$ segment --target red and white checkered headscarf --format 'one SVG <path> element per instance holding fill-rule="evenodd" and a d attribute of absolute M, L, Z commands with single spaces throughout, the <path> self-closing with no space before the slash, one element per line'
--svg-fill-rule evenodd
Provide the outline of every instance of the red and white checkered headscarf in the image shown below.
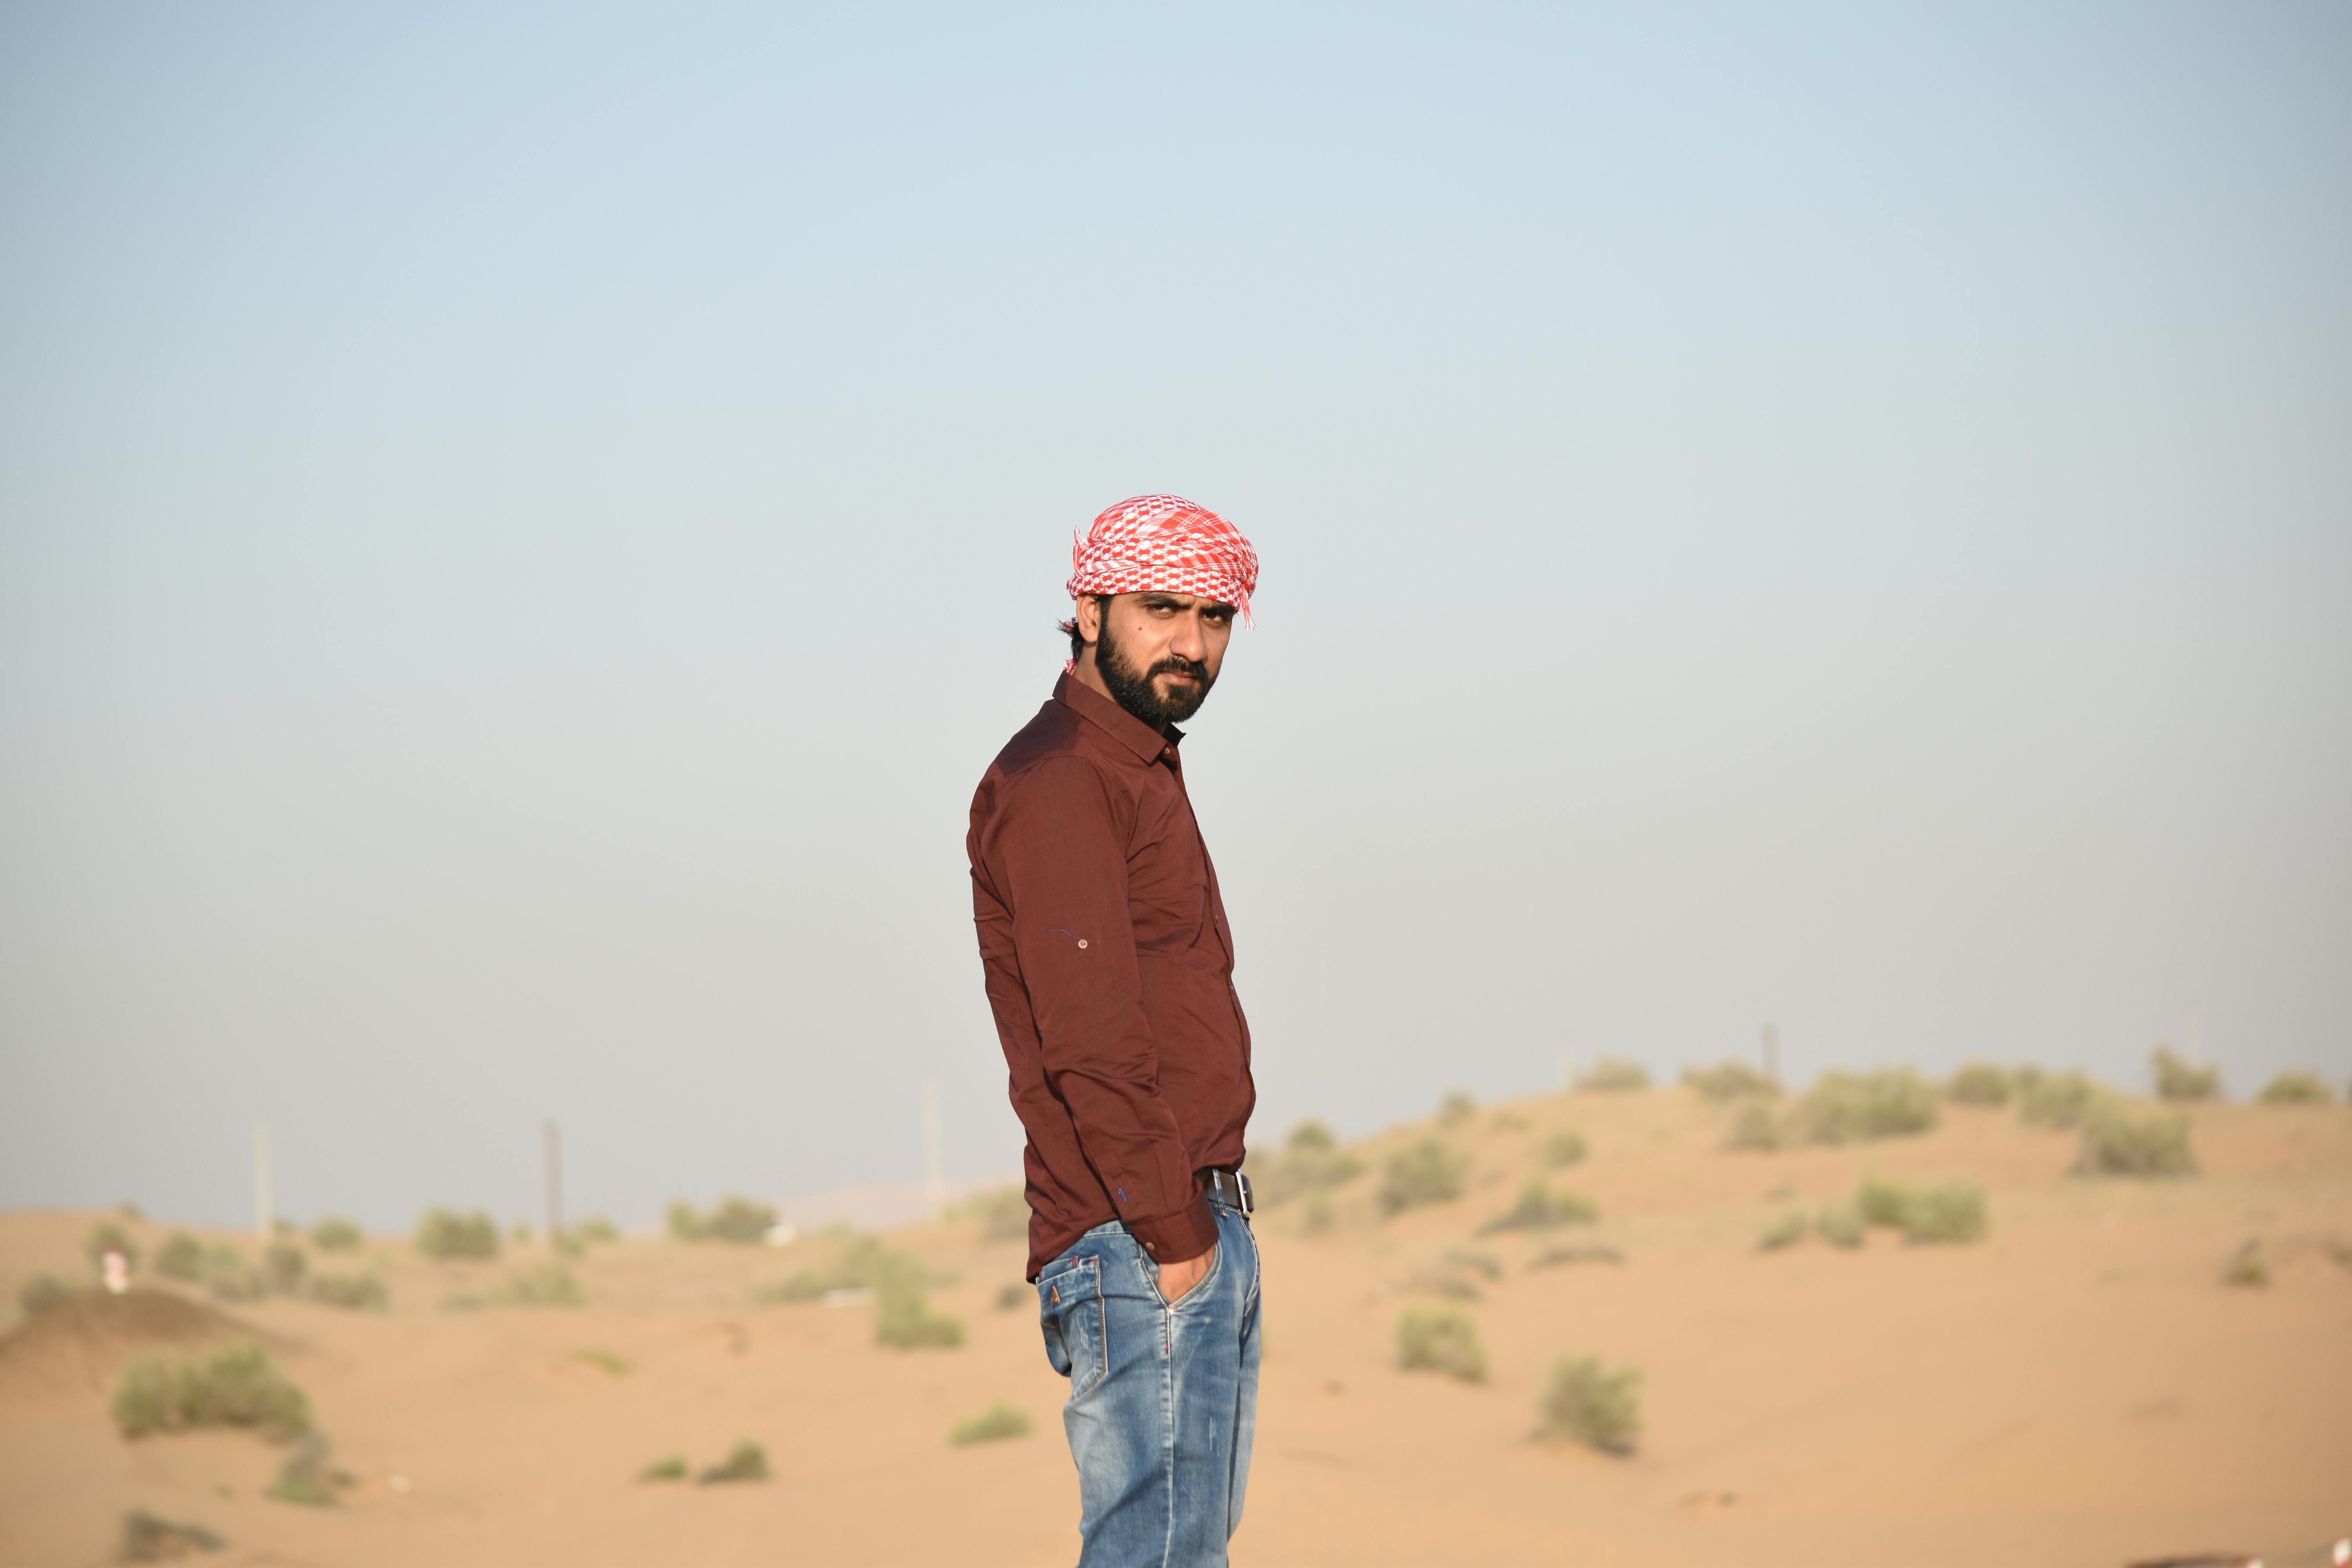
<path fill-rule="evenodd" d="M 1249 542 L 1223 518 L 1180 497 L 1165 494 L 1139 496 L 1118 503 L 1097 515 L 1086 535 L 1073 537 L 1074 574 L 1066 585 L 1071 596 L 1154 591 L 1198 595 L 1233 604 L 1250 624 L 1250 601 L 1257 578 L 1259 560 Z"/>

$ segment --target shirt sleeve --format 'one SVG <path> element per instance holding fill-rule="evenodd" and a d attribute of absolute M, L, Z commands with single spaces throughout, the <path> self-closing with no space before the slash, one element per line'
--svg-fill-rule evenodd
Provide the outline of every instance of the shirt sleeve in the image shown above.
<path fill-rule="evenodd" d="M 1071 1113 L 1082 1151 L 1116 1205 L 1116 1213 L 1158 1262 L 1175 1263 L 1205 1254 L 1217 1239 L 1215 1218 L 1195 1180 L 1172 1110 L 1160 1092 L 1158 1052 L 1146 1013 L 1129 910 L 1126 844 L 1108 781 L 1084 758 L 1060 757 L 1044 760 L 1005 782 L 989 857 L 996 883 L 1010 911 L 1015 952 L 1037 1031 L 1045 1081 Z"/>

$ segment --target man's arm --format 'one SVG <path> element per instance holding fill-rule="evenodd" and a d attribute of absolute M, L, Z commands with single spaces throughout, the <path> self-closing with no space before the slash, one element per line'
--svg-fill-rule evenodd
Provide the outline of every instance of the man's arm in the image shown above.
<path fill-rule="evenodd" d="M 1129 906 L 1125 844 L 1108 783 L 1089 762 L 1059 756 L 1033 764 L 1000 785 L 998 811 L 982 850 L 1011 917 L 1014 947 L 1040 1041 L 1045 1081 L 1070 1111 L 1086 1158 L 1107 1188 L 1119 1217 L 1159 1263 L 1171 1266 L 1207 1256 L 1216 1242 L 1215 1221 L 1207 1198 L 1197 1190 L 1184 1142 L 1159 1088 L 1158 1054 L 1146 1016 Z"/>

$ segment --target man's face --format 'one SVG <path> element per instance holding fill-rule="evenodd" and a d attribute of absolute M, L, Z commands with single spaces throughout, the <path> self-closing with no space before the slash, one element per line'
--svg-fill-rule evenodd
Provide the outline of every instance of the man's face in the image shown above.
<path fill-rule="evenodd" d="M 1081 635 L 1091 639 L 1095 670 L 1111 696 L 1134 716 L 1156 729 L 1183 721 L 1198 710 L 1214 682 L 1233 628 L 1234 606 L 1222 601 L 1177 593 L 1144 592 L 1079 601 L 1077 614 Z"/>

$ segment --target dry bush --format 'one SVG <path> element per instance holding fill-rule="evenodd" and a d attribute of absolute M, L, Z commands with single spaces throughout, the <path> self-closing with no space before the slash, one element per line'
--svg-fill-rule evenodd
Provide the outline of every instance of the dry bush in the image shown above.
<path fill-rule="evenodd" d="M 896 1254 L 877 1253 L 871 1277 L 877 1309 L 876 1342 L 893 1348 L 955 1348 L 964 1343 L 965 1327 L 961 1320 L 929 1310 L 921 1268 L 914 1260 Z"/>
<path fill-rule="evenodd" d="M 778 1222 L 775 1208 L 736 1195 L 730 1195 L 708 1214 L 700 1214 L 683 1202 L 672 1202 L 666 1215 L 670 1234 L 677 1239 L 689 1241 L 716 1240 L 740 1245 L 760 1244 Z"/>
<path fill-rule="evenodd" d="M 26 1280 L 19 1289 L 18 1300 L 21 1310 L 27 1319 L 38 1316 L 64 1304 L 78 1293 L 75 1288 L 51 1275 L 44 1273 Z"/>
<path fill-rule="evenodd" d="M 1630 1092 L 1646 1090 L 1650 1086 L 1650 1077 L 1646 1068 L 1639 1063 L 1626 1058 L 1602 1058 L 1594 1063 L 1591 1068 L 1576 1077 L 1573 1087 L 1577 1092 Z"/>
<path fill-rule="evenodd" d="M 1865 1240 L 1865 1221 L 1858 1205 L 1850 1204 L 1825 1205 L 1820 1211 L 1815 1223 L 1818 1233 L 1832 1246 L 1849 1249 L 1862 1247 Z"/>
<path fill-rule="evenodd" d="M 2083 1122 L 2074 1171 L 2076 1174 L 2156 1178 L 2195 1174 L 2199 1167 L 2190 1143 L 2190 1123 L 2188 1112 L 2155 1113 L 2135 1116 L 2117 1105 L 2103 1105 L 2095 1109 Z"/>
<path fill-rule="evenodd" d="M 415 1247 L 427 1257 L 438 1259 L 497 1257 L 501 1246 L 497 1226 L 487 1214 L 478 1210 L 463 1214 L 446 1208 L 433 1207 L 421 1218 L 415 1237 Z"/>
<path fill-rule="evenodd" d="M 373 1274 L 359 1273 L 344 1274 L 322 1273 L 310 1278 L 307 1293 L 310 1299 L 326 1305 L 352 1310 L 384 1311 L 389 1310 L 389 1296 L 383 1281 Z"/>
<path fill-rule="evenodd" d="M 216 1300 L 230 1301 L 257 1300 L 266 1293 L 267 1284 L 262 1273 L 236 1247 L 219 1244 L 205 1251 L 204 1265 L 204 1282 L 207 1293 Z"/>
<path fill-rule="evenodd" d="M 126 1513 L 117 1555 L 122 1563 L 143 1563 L 178 1559 L 201 1552 L 214 1552 L 225 1549 L 228 1542 L 215 1532 L 192 1522 L 173 1522 L 139 1508 Z"/>
<path fill-rule="evenodd" d="M 636 1479 L 640 1483 L 654 1482 L 684 1481 L 689 1474 L 689 1464 L 683 1454 L 671 1454 L 657 1458 L 646 1465 L 638 1473 Z"/>
<path fill-rule="evenodd" d="M 549 1261 L 515 1272 L 499 1296 L 500 1301 L 516 1306 L 538 1308 L 575 1308 L 586 1306 L 586 1295 L 569 1269 L 560 1263 Z"/>
<path fill-rule="evenodd" d="M 278 1478 L 267 1489 L 268 1496 L 278 1500 L 315 1508 L 333 1505 L 339 1490 L 355 1485 L 355 1479 L 331 1463 L 331 1447 L 324 1434 L 314 1429 L 300 1436 L 291 1455 L 281 1465 Z"/>
<path fill-rule="evenodd" d="M 1725 1137 L 1725 1148 L 1769 1152 L 1779 1150 L 1781 1142 L 1781 1126 L 1769 1105 L 1751 1100 L 1741 1107 L 1732 1120 Z"/>
<path fill-rule="evenodd" d="M 956 1422 L 951 1427 L 949 1439 L 951 1445 L 961 1447 L 1026 1436 L 1032 1429 L 1032 1420 L 1024 1411 L 1006 1401 L 998 1400 L 980 1414 Z"/>
<path fill-rule="evenodd" d="M 1476 1103 L 1474 1097 L 1465 1090 L 1456 1089 L 1448 1092 L 1441 1101 L 1436 1116 L 1439 1125 L 1454 1126 L 1469 1120 L 1475 1114 Z"/>
<path fill-rule="evenodd" d="M 2219 1100 L 2224 1097 L 2219 1067 L 2195 1065 L 2175 1053 L 2168 1044 L 2160 1044 L 2151 1052 L 2150 1069 L 2158 1098 L 2165 1101 L 2189 1102 Z"/>
<path fill-rule="evenodd" d="M 1603 1244 L 1584 1243 L 1552 1247 L 1528 1259 L 1524 1267 L 1530 1270 L 1559 1266 L 1593 1262 L 1622 1265 L 1624 1258 L 1622 1253 L 1616 1248 Z"/>
<path fill-rule="evenodd" d="M 1780 1250 L 1794 1246 L 1802 1240 L 1809 1229 L 1807 1219 L 1801 1211 L 1790 1210 L 1769 1226 L 1759 1237 L 1758 1246 L 1760 1251 Z"/>
<path fill-rule="evenodd" d="M 2232 1287 L 2257 1289 L 2266 1287 L 2271 1280 L 2268 1260 L 2260 1237 L 2252 1237 L 2234 1249 L 2224 1267 L 2221 1277 L 2223 1284 Z"/>
<path fill-rule="evenodd" d="M 268 1289 L 277 1294 L 299 1294 L 308 1266 L 307 1256 L 299 1245 L 284 1240 L 275 1240 L 264 1251 L 263 1271 Z"/>
<path fill-rule="evenodd" d="M 2292 1069 L 2276 1074 L 2263 1088 L 2257 1098 L 2259 1102 L 2266 1104 L 2332 1104 L 2335 1098 L 2331 1086 L 2315 1071 L 2305 1069 Z"/>
<path fill-rule="evenodd" d="M 1436 1138 L 1427 1138 L 1389 1158 L 1376 1200 L 1383 1215 L 1391 1215 L 1412 1207 L 1456 1199 L 1461 1195 L 1469 1163 L 1467 1157 Z"/>
<path fill-rule="evenodd" d="M 1542 1440 L 1576 1442 L 1606 1453 L 1623 1455 L 1633 1453 L 1640 1435 L 1639 1372 L 1627 1367 L 1606 1372 L 1596 1357 L 1566 1357 L 1555 1363 L 1538 1404 L 1539 1422 L 1537 1436 Z"/>
<path fill-rule="evenodd" d="M 1934 1184 L 1906 1185 L 1868 1178 L 1859 1187 L 1853 1210 L 1864 1224 L 1903 1230 L 1906 1240 L 1914 1243 L 1962 1244 L 1982 1240 L 1990 1229 L 1984 1191 L 1975 1184 L 1958 1181 Z"/>
<path fill-rule="evenodd" d="M 2021 1069 L 2018 1079 L 2018 1110 L 2021 1119 L 2030 1124 L 2063 1130 L 2079 1126 L 2095 1107 L 2108 1099 L 2108 1090 L 2080 1070 L 2046 1075 L 2031 1068 Z"/>
<path fill-rule="evenodd" d="M 982 1242 L 996 1243 L 1026 1239 L 1031 1215 L 1023 1187 L 1006 1186 L 976 1194 L 961 1205 L 952 1217 L 978 1224 Z"/>
<path fill-rule="evenodd" d="M 771 1472 L 763 1447 L 758 1442 L 747 1438 L 739 1440 L 724 1460 L 701 1471 L 696 1478 L 697 1485 L 709 1485 L 744 1482 L 763 1482 L 769 1479 Z"/>
<path fill-rule="evenodd" d="M 358 1250 L 364 1241 L 363 1232 L 356 1223 L 346 1218 L 330 1215 L 322 1217 L 314 1224 L 310 1234 L 311 1244 L 320 1250 L 332 1252 Z"/>
<path fill-rule="evenodd" d="M 854 1239 L 828 1262 L 803 1267 L 781 1283 L 760 1287 L 754 1297 L 761 1304 L 787 1304 L 818 1300 L 834 1292 L 849 1289 L 871 1289 L 883 1267 L 883 1250 L 876 1238 L 863 1237 Z"/>
<path fill-rule="evenodd" d="M 1593 1223 L 1599 1219 L 1597 1208 L 1586 1196 L 1565 1188 L 1554 1193 L 1539 1179 L 1526 1183 L 1513 1206 L 1478 1228 L 1479 1236 L 1507 1231 L 1548 1229 L 1569 1224 Z"/>
<path fill-rule="evenodd" d="M 155 1259 L 155 1271 L 163 1278 L 192 1283 L 200 1280 L 204 1273 L 205 1248 L 195 1237 L 184 1231 L 175 1231 L 159 1247 Z"/>
<path fill-rule="evenodd" d="M 2012 1097 L 2013 1088 L 2011 1073 L 1997 1065 L 1981 1061 L 1969 1061 L 1958 1068 L 1945 1085 L 1945 1097 L 1957 1103 L 1989 1106 L 2005 1106 Z"/>
<path fill-rule="evenodd" d="M 1251 1153 L 1245 1166 L 1256 1204 L 1262 1207 L 1271 1207 L 1300 1195 L 1316 1194 L 1345 1183 L 1361 1172 L 1362 1161 L 1340 1148 L 1334 1134 L 1324 1123 L 1309 1119 L 1295 1126 L 1281 1152 Z"/>
<path fill-rule="evenodd" d="M 250 1342 L 232 1346 L 204 1358 L 150 1357 L 131 1364 L 120 1381 L 110 1407 L 114 1422 L 125 1437 L 218 1426 L 255 1428 L 276 1441 L 293 1437 L 310 1429 L 310 1418 L 308 1396 L 278 1370 L 263 1347 Z"/>
<path fill-rule="evenodd" d="M 1772 1097 L 1781 1093 L 1778 1082 L 1747 1062 L 1733 1058 L 1707 1068 L 1685 1067 L 1681 1080 L 1703 1098 L 1712 1101 L 1726 1101 L 1752 1097 Z"/>
<path fill-rule="evenodd" d="M 1397 1327 L 1397 1364 L 1402 1370 L 1433 1370 L 1473 1384 L 1486 1381 L 1487 1359 L 1470 1315 L 1458 1310 L 1409 1308 L 1401 1315 Z"/>
<path fill-rule="evenodd" d="M 1789 1130 L 1792 1141 L 1804 1143 L 1834 1144 L 1926 1132 L 1939 1121 L 1939 1105 L 1934 1089 L 1908 1068 L 1854 1074 L 1833 1070 L 1822 1073 L 1790 1110 Z"/>
<path fill-rule="evenodd" d="M 619 1229 L 608 1217 L 593 1215 L 579 1221 L 572 1228 L 572 1234 L 583 1245 L 605 1245 L 617 1244 L 621 1238 Z"/>
<path fill-rule="evenodd" d="M 1579 1163 L 1586 1157 L 1589 1152 L 1586 1139 L 1578 1131 L 1564 1129 L 1555 1131 L 1546 1136 L 1539 1151 L 1539 1159 L 1546 1168 L 1558 1169 Z"/>

